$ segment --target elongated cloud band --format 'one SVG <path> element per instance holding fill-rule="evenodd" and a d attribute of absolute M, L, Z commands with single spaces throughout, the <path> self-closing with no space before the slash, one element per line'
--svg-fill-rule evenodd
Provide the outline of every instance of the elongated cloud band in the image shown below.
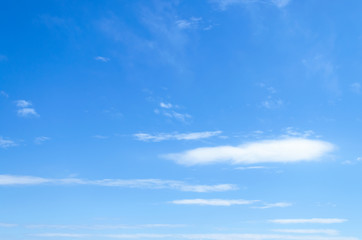
<path fill-rule="evenodd" d="M 289 162 L 310 161 L 317 160 L 336 148 L 330 143 L 324 141 L 301 138 L 288 138 L 286 139 L 268 140 L 248 143 L 237 146 L 223 146 L 199 148 L 194 149 L 179 153 L 175 153 L 163 155 L 164 158 L 172 160 L 183 165 L 201 165 L 217 163 L 246 164 L 281 162 L 285 163 Z"/>
<path fill-rule="evenodd" d="M 170 189 L 182 191 L 193 192 L 219 192 L 232 190 L 236 190 L 238 186 L 231 184 L 203 185 L 198 185 L 188 184 L 182 181 L 169 180 L 151 179 L 131 179 L 127 180 L 121 179 L 111 179 L 91 180 L 87 180 L 76 178 L 72 178 L 54 179 L 29 176 L 0 175 L 0 185 L 38 185 L 42 184 L 79 185 L 94 185 L 99 186 L 120 187 L 131 188 L 154 189 Z"/>
<path fill-rule="evenodd" d="M 306 223 L 323 224 L 329 224 L 338 223 L 342 223 L 347 221 L 347 219 L 333 218 L 312 218 L 308 219 L 278 219 L 270 220 L 270 222 L 282 224 L 301 224 Z"/>
<path fill-rule="evenodd" d="M 222 234 L 216 233 L 218 234 L 163 234 L 145 233 L 123 234 L 89 234 L 67 233 L 40 233 L 36 234 L 31 234 L 30 236 L 40 237 L 57 238 L 92 238 L 90 237 L 96 238 L 131 239 L 183 239 L 206 240 L 270 240 L 274 239 L 283 240 L 359 240 L 355 237 L 333 236 L 304 235 L 303 236 L 297 235 L 268 234 L 234 234 L 230 233 Z"/>

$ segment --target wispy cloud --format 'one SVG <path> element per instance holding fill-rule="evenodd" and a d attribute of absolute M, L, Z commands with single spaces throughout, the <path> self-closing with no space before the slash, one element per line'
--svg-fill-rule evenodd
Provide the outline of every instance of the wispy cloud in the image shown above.
<path fill-rule="evenodd" d="M 4 223 L 0 222 L 0 227 L 5 228 L 10 228 L 18 226 L 17 224 Z"/>
<path fill-rule="evenodd" d="M 156 109 L 153 111 L 157 114 L 161 114 L 169 118 L 177 120 L 182 122 L 186 122 L 193 117 L 190 114 L 186 113 L 181 113 L 174 110 L 174 109 L 179 108 L 179 106 L 169 103 L 164 102 L 160 102 L 159 106 L 160 106 L 161 109 Z"/>
<path fill-rule="evenodd" d="M 39 145 L 45 142 L 50 140 L 50 138 L 49 137 L 41 136 L 40 137 L 36 137 L 34 140 L 34 143 Z"/>
<path fill-rule="evenodd" d="M 0 148 L 5 148 L 12 147 L 18 145 L 13 141 L 8 139 L 4 139 L 4 138 L 0 136 Z"/>
<path fill-rule="evenodd" d="M 87 180 L 76 178 L 69 178 L 57 179 L 45 178 L 30 176 L 2 175 L 0 175 L 0 185 L 6 186 L 15 185 L 38 185 L 42 184 L 63 185 L 92 185 L 97 186 L 118 187 L 129 188 L 152 189 L 169 189 L 182 191 L 189 192 L 221 192 L 225 191 L 236 190 L 238 186 L 231 184 L 204 185 L 190 184 L 186 183 L 182 181 L 168 180 L 152 179 L 131 179 L 127 180 L 123 179 L 111 179 L 91 180 Z"/>
<path fill-rule="evenodd" d="M 85 229 L 94 230 L 125 229 L 140 229 L 161 228 L 177 228 L 184 227 L 187 225 L 181 224 L 161 224 L 155 223 L 157 224 L 149 224 L 129 225 L 125 224 L 105 225 L 71 225 L 43 224 L 39 224 L 27 225 L 24 227 L 31 229 L 70 229 L 74 230 Z"/>
<path fill-rule="evenodd" d="M 15 101 L 17 107 L 23 108 L 31 106 L 32 104 L 31 102 L 24 100 L 19 100 Z"/>
<path fill-rule="evenodd" d="M 190 17 L 192 18 L 186 19 L 181 19 L 176 21 L 176 25 L 179 27 L 177 28 L 184 29 L 197 28 L 199 24 L 202 19 L 203 18 Z"/>
<path fill-rule="evenodd" d="M 160 105 L 161 108 L 164 108 L 169 109 L 173 107 L 174 106 L 170 103 L 167 103 L 161 102 Z"/>
<path fill-rule="evenodd" d="M 242 205 L 248 205 L 253 204 L 256 202 L 258 202 L 258 200 L 253 200 L 233 199 L 234 200 L 227 199 L 185 199 L 181 200 L 175 200 L 171 202 L 171 203 L 179 205 L 199 205 L 218 206 L 223 206 Z"/>
<path fill-rule="evenodd" d="M 17 112 L 18 116 L 23 117 L 35 116 L 35 117 L 39 116 L 37 112 L 36 112 L 34 108 L 20 108 L 22 109 L 18 109 Z"/>
<path fill-rule="evenodd" d="M 7 98 L 10 96 L 6 93 L 6 92 L 1 90 L 0 92 L 0 96 Z"/>
<path fill-rule="evenodd" d="M 39 116 L 35 109 L 29 106 L 32 106 L 32 103 L 30 101 L 22 100 L 18 100 L 14 102 L 18 108 L 17 112 L 18 116 L 23 117 L 28 117 L 33 116 L 37 117 Z"/>
<path fill-rule="evenodd" d="M 111 60 L 109 58 L 100 56 L 98 56 L 94 58 L 95 60 L 103 62 L 108 62 Z"/>
<path fill-rule="evenodd" d="M 138 133 L 133 135 L 137 140 L 144 141 L 149 141 L 158 142 L 168 140 L 195 140 L 213 137 L 218 135 L 222 133 L 221 131 L 207 131 L 205 132 L 182 133 L 161 133 L 153 135 L 145 133 Z"/>
<path fill-rule="evenodd" d="M 321 234 L 334 235 L 338 235 L 339 233 L 337 230 L 333 229 L 273 229 L 274 232 L 287 233 L 307 234 Z"/>
<path fill-rule="evenodd" d="M 269 221 L 273 223 L 284 224 L 300 224 L 307 223 L 324 224 L 329 224 L 338 223 L 342 223 L 347 221 L 347 219 L 333 218 L 312 218 L 308 219 L 274 219 Z"/>
<path fill-rule="evenodd" d="M 273 234 L 249 234 L 227 233 L 222 234 L 218 233 L 196 234 L 166 234 L 144 233 L 120 234 L 85 234 L 63 233 L 38 233 L 36 234 L 30 234 L 30 236 L 41 237 L 49 237 L 53 238 L 57 237 L 68 238 L 87 238 L 91 237 L 98 238 L 125 239 L 181 239 L 214 240 L 226 240 L 230 239 L 235 240 L 276 240 L 274 239 L 281 240 L 360 240 L 356 237 L 332 236 L 304 235 L 295 235 Z"/>
<path fill-rule="evenodd" d="M 284 202 L 278 202 L 276 203 L 267 203 L 262 206 L 252 207 L 254 208 L 263 209 L 274 208 L 278 207 L 279 208 L 289 207 L 292 206 L 292 203 Z"/>
<path fill-rule="evenodd" d="M 358 94 L 361 92 L 361 84 L 357 82 L 355 82 L 351 84 L 350 87 L 351 91 Z"/>
<path fill-rule="evenodd" d="M 262 166 L 249 166 L 247 167 L 238 167 L 235 169 L 240 170 L 248 170 L 261 169 L 265 169 L 268 167 Z"/>
<path fill-rule="evenodd" d="M 290 0 L 211 0 L 211 2 L 216 3 L 218 6 L 220 10 L 224 11 L 228 9 L 230 7 L 234 5 L 247 4 L 255 3 L 268 4 L 272 4 L 277 7 L 279 8 L 283 8 L 287 6 L 290 2 Z"/>
<path fill-rule="evenodd" d="M 304 161 L 311 161 L 316 160 L 324 156 L 336 148 L 331 143 L 319 140 L 315 140 L 303 138 L 287 138 L 285 139 L 281 139 L 261 141 L 245 143 L 238 146 L 222 146 L 198 148 L 179 153 L 175 153 L 163 155 L 164 158 L 172 160 L 183 165 L 201 165 L 217 163 L 244 164 L 269 163 L 286 163 Z"/>

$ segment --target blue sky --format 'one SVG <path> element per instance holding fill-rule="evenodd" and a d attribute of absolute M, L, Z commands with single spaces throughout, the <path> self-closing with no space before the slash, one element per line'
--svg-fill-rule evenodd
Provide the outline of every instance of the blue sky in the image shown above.
<path fill-rule="evenodd" d="M 360 29 L 362 1 L 270 0 L 239 0 L 57 1 L 15 1 L 0 2 L 0 239 L 9 240 L 118 239 L 279 240 L 357 240 L 362 236 L 361 195 L 360 187 L 362 164 L 360 128 L 362 120 L 361 100 L 362 96 L 362 33 Z"/>

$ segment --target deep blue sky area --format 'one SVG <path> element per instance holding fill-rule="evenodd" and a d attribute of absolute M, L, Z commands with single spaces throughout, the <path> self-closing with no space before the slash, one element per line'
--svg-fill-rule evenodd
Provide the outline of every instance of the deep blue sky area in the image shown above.
<path fill-rule="evenodd" d="M 361 240 L 361 186 L 362 154 L 361 150 L 362 98 L 362 18 L 360 1 L 290 0 L 141 0 L 69 1 L 65 0 L 33 1 L 0 1 L 0 240 L 74 240 L 150 239 L 161 240 Z"/>

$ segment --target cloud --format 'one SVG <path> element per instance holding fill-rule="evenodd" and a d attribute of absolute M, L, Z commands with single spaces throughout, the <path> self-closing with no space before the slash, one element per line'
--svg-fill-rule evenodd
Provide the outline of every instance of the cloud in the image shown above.
<path fill-rule="evenodd" d="M 19 226 L 17 224 L 3 223 L 0 222 L 0 227 L 5 228 L 9 228 Z"/>
<path fill-rule="evenodd" d="M 185 122 L 187 121 L 185 120 L 192 118 L 191 115 L 190 115 L 186 113 L 179 113 L 175 111 L 168 111 L 170 112 L 165 112 L 163 113 L 166 117 L 173 118 L 180 121 Z"/>
<path fill-rule="evenodd" d="M 91 180 L 87 180 L 76 178 L 69 178 L 57 179 L 45 178 L 30 176 L 2 175 L 0 175 L 0 185 L 6 186 L 17 185 L 39 185 L 43 184 L 64 185 L 92 185 L 96 186 L 119 187 L 129 188 L 152 189 L 167 189 L 183 191 L 188 192 L 221 192 L 225 191 L 236 190 L 238 186 L 231 184 L 203 185 L 198 185 L 188 184 L 182 181 L 169 180 L 151 179 L 132 179 L 128 180 L 120 179 L 111 179 Z"/>
<path fill-rule="evenodd" d="M 263 107 L 269 109 L 275 109 L 281 107 L 283 105 L 283 101 L 281 99 L 277 99 L 269 98 L 268 96 L 268 100 L 263 101 L 262 104 Z"/>
<path fill-rule="evenodd" d="M 0 91 L 0 96 L 4 96 L 3 97 L 7 98 L 10 96 L 4 91 Z"/>
<path fill-rule="evenodd" d="M 272 231 L 276 232 L 285 233 L 289 233 L 306 234 L 322 234 L 333 235 L 337 235 L 339 232 L 337 230 L 331 229 L 275 229 Z"/>
<path fill-rule="evenodd" d="M 347 221 L 347 219 L 333 218 L 313 218 L 309 219 L 274 219 L 269 221 L 273 223 L 284 224 L 299 224 L 308 223 L 325 224 L 342 223 Z"/>
<path fill-rule="evenodd" d="M 95 60 L 103 62 L 108 62 L 111 60 L 109 58 L 100 56 L 98 56 L 94 58 Z"/>
<path fill-rule="evenodd" d="M 141 133 L 133 134 L 133 135 L 137 140 L 144 141 L 149 141 L 158 142 L 168 140 L 195 140 L 213 137 L 222 133 L 221 131 L 205 131 L 207 132 L 203 132 L 183 133 L 176 133 L 172 134 L 162 133 L 154 135 L 149 134 L 145 133 Z"/>
<path fill-rule="evenodd" d="M 14 141 L 6 139 L 4 139 L 4 138 L 0 136 L 0 148 L 5 148 L 12 147 L 17 145 Z"/>
<path fill-rule="evenodd" d="M 36 234 L 32 234 L 29 236 L 42 237 L 55 237 L 82 238 L 89 237 L 100 238 L 123 239 L 183 239 L 206 240 L 226 240 L 230 239 L 235 240 L 273 240 L 277 239 L 278 240 L 358 240 L 358 238 L 352 237 L 334 236 L 328 237 L 330 236 L 306 235 L 307 236 L 293 235 L 271 234 L 237 234 L 233 233 L 199 234 L 166 234 L 144 233 L 120 234 L 85 234 L 63 233 L 38 233 Z"/>
<path fill-rule="evenodd" d="M 353 93 L 358 93 L 358 95 L 361 91 L 361 84 L 357 82 L 354 82 L 356 83 L 353 83 L 350 85 L 351 91 L 355 92 Z"/>
<path fill-rule="evenodd" d="M 290 0 L 272 0 L 272 3 L 279 8 L 281 8 L 285 7 L 289 4 Z"/>
<path fill-rule="evenodd" d="M 332 144 L 324 141 L 301 138 L 288 138 L 284 139 L 268 140 L 247 143 L 237 146 L 222 146 L 198 148 L 179 153 L 172 153 L 161 156 L 183 165 L 200 165 L 220 163 L 241 164 L 272 163 L 285 163 L 305 161 L 313 161 L 319 159 L 336 148 Z"/>
<path fill-rule="evenodd" d="M 181 113 L 177 112 L 171 108 L 178 108 L 177 104 L 176 106 L 170 103 L 160 102 L 160 105 L 161 109 L 156 109 L 153 111 L 157 114 L 158 114 L 162 113 L 165 116 L 169 118 L 172 118 L 179 121 L 183 122 L 187 122 L 187 120 L 192 118 L 192 116 L 186 113 Z"/>
<path fill-rule="evenodd" d="M 33 229 L 73 229 L 71 230 L 80 229 L 102 230 L 111 229 L 140 229 L 159 228 L 177 228 L 184 227 L 187 225 L 179 224 L 151 224 L 129 225 L 124 224 L 108 225 L 65 225 L 43 224 L 37 224 L 35 225 L 26 225 L 26 228 Z"/>
<path fill-rule="evenodd" d="M 34 139 L 34 143 L 39 145 L 45 142 L 45 141 L 49 141 L 51 139 L 49 137 L 41 136 L 39 137 L 37 137 Z"/>
<path fill-rule="evenodd" d="M 290 0 L 266 0 L 268 1 L 262 0 L 212 0 L 210 1 L 216 3 L 219 7 L 220 10 L 224 11 L 228 9 L 230 7 L 234 5 L 249 4 L 253 3 L 270 4 L 270 3 L 279 8 L 283 8 L 287 6 L 290 2 Z"/>
<path fill-rule="evenodd" d="M 29 107 L 33 105 L 32 104 L 30 101 L 22 100 L 19 100 L 15 101 L 15 103 L 18 108 L 17 112 L 18 116 L 22 117 L 37 116 L 35 117 L 39 116 L 35 110 L 36 109 Z"/>
<path fill-rule="evenodd" d="M 22 109 L 18 109 L 17 112 L 18 116 L 23 117 L 35 116 L 35 117 L 39 116 L 37 112 L 36 112 L 34 108 L 20 108 Z"/>
<path fill-rule="evenodd" d="M 173 107 L 174 106 L 170 103 L 167 103 L 161 102 L 160 105 L 161 108 L 164 108 L 169 109 Z"/>
<path fill-rule="evenodd" d="M 23 108 L 31 106 L 32 104 L 31 102 L 24 100 L 19 100 L 15 101 L 17 107 Z"/>
<path fill-rule="evenodd" d="M 251 166 L 249 167 L 238 167 L 235 169 L 240 170 L 246 170 L 261 169 L 265 169 L 268 167 L 262 166 Z"/>
<path fill-rule="evenodd" d="M 254 207 L 252 208 L 265 209 L 279 207 L 285 208 L 283 207 L 288 207 L 292 206 L 292 204 L 287 202 L 279 202 L 277 203 L 265 204 L 264 206 Z"/>
<path fill-rule="evenodd" d="M 176 23 L 177 27 L 181 29 L 184 29 L 197 28 L 199 23 L 202 19 L 202 18 L 191 17 L 190 19 L 185 19 L 177 20 Z"/>
<path fill-rule="evenodd" d="M 175 200 L 171 202 L 171 203 L 179 205 L 199 205 L 218 206 L 223 206 L 242 205 L 249 205 L 254 203 L 258 201 L 259 200 L 248 200 L 238 199 L 234 200 L 218 199 L 184 199 L 182 200 Z"/>

